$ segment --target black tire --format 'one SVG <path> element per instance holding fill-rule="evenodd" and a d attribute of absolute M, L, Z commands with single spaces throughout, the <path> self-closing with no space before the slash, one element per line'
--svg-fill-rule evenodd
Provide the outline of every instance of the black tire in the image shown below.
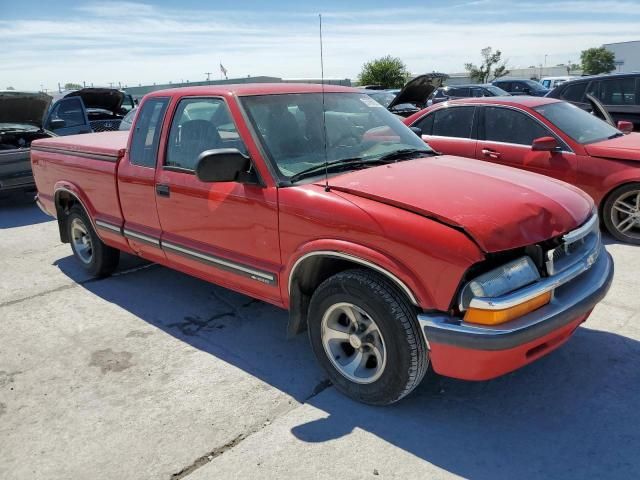
<path fill-rule="evenodd" d="M 91 275 L 95 277 L 105 277 L 111 275 L 118 266 L 120 255 L 120 251 L 105 244 L 100 240 L 86 214 L 82 208 L 78 206 L 73 206 L 70 210 L 66 220 L 67 233 L 74 255 L 84 269 Z M 83 253 L 79 252 L 78 247 L 74 241 L 74 225 L 84 227 L 90 239 L 90 253 Z"/>
<path fill-rule="evenodd" d="M 625 232 L 620 231 L 615 225 L 622 223 L 625 214 L 614 209 L 614 206 L 617 201 L 636 192 L 640 195 L 640 183 L 631 183 L 622 186 L 611 192 L 608 196 L 603 207 L 603 222 L 609 233 L 618 240 L 631 244 L 640 245 L 640 224 L 636 223 L 629 231 Z M 640 221 L 640 210 L 636 210 L 638 217 Z"/>
<path fill-rule="evenodd" d="M 335 387 L 344 394 L 360 402 L 375 405 L 386 405 L 396 402 L 410 393 L 422 380 L 429 366 L 429 358 L 426 343 L 418 325 L 415 309 L 400 291 L 379 274 L 363 269 L 354 269 L 339 273 L 324 281 L 314 292 L 309 306 L 308 327 L 309 337 L 315 356 Z M 322 333 L 323 316 L 337 305 L 345 302 L 362 309 L 375 323 L 384 341 L 385 358 L 386 362 L 379 377 L 370 383 L 358 383 L 347 378 L 332 362 L 323 344 Z"/>

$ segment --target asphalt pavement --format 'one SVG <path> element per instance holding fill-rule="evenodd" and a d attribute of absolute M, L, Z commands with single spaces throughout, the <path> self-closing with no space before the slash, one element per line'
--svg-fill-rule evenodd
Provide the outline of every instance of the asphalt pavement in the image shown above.
<path fill-rule="evenodd" d="M 606 298 L 565 346 L 522 370 L 485 383 L 436 378 L 426 381 L 410 396 L 391 407 L 369 407 L 347 399 L 330 386 L 316 364 L 305 335 L 286 340 L 286 311 L 163 267 L 126 256 L 114 277 L 91 280 L 73 259 L 69 245 L 60 244 L 55 221 L 41 213 L 27 195 L 0 199 L 0 478 L 5 479 L 280 479 L 452 479 L 627 479 L 640 477 L 640 248 L 606 240 L 617 267 L 613 287 Z"/>

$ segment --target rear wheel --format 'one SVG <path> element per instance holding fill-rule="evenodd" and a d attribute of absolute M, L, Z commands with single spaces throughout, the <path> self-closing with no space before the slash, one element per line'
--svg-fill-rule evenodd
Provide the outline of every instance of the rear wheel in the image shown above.
<path fill-rule="evenodd" d="M 615 190 L 608 196 L 603 209 L 604 222 L 607 229 L 615 238 L 621 241 L 633 244 L 640 244 L 640 183 L 635 183 L 622 186 Z"/>
<path fill-rule="evenodd" d="M 79 206 L 73 206 L 70 211 L 66 223 L 68 231 L 68 236 L 74 255 L 85 269 L 93 276 L 98 277 L 102 277 L 110 275 L 116 268 L 119 261 L 120 251 L 106 245 L 100 240 L 86 214 Z"/>
<path fill-rule="evenodd" d="M 309 313 L 309 337 L 316 357 L 337 389 L 354 399 L 368 404 L 385 405 L 399 400 L 411 392 L 420 382 L 426 373 L 429 362 L 426 344 L 417 322 L 414 308 L 397 289 L 378 274 L 360 269 L 342 272 L 328 279 L 319 286 L 312 296 Z"/>

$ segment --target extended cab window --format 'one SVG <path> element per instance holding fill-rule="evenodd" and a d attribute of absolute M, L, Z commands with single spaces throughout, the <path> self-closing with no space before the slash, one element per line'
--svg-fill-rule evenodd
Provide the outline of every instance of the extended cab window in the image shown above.
<path fill-rule="evenodd" d="M 442 108 L 433 113 L 433 125 L 431 135 L 447 137 L 470 138 L 472 129 L 475 107 L 463 107 L 458 107 Z"/>
<path fill-rule="evenodd" d="M 170 130 L 165 165 L 169 167 L 193 171 L 200 154 L 207 150 L 223 148 L 235 148 L 246 154 L 246 148 L 241 140 L 226 104 L 223 99 L 213 98 L 187 98 L 180 101 L 175 113 Z"/>
<path fill-rule="evenodd" d="M 549 131 L 532 118 L 525 114 L 511 109 L 498 107 L 485 107 L 484 123 L 485 129 L 484 139 L 488 141 L 525 145 L 531 146 L 535 139 L 552 135 Z"/>
<path fill-rule="evenodd" d="M 136 121 L 130 148 L 130 162 L 134 165 L 149 167 L 155 167 L 161 128 L 169 98 L 152 98 L 145 102 L 141 109 Z"/>

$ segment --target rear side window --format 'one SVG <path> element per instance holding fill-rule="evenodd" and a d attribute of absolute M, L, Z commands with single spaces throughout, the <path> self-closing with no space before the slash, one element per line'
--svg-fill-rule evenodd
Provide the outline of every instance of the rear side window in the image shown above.
<path fill-rule="evenodd" d="M 582 102 L 586 89 L 587 85 L 586 81 L 566 86 L 562 93 L 562 98 L 568 101 L 573 102 Z"/>
<path fill-rule="evenodd" d="M 152 98 L 145 102 L 140 111 L 133 131 L 130 152 L 130 162 L 134 165 L 149 167 L 155 167 L 161 128 L 169 99 L 167 98 Z"/>
<path fill-rule="evenodd" d="M 638 101 L 635 90 L 635 78 L 631 77 L 629 78 L 615 78 L 603 80 L 601 82 L 599 96 L 600 100 L 606 105 L 637 105 Z"/>
<path fill-rule="evenodd" d="M 440 109 L 433 113 L 433 122 L 432 135 L 438 136 L 462 138 L 470 138 L 472 130 L 475 107 L 452 107 Z"/>
<path fill-rule="evenodd" d="M 538 138 L 552 135 L 549 131 L 532 118 L 525 114 L 508 108 L 492 107 L 485 107 L 484 126 L 485 124 L 485 140 L 506 143 L 526 145 L 532 145 L 533 141 Z"/>

